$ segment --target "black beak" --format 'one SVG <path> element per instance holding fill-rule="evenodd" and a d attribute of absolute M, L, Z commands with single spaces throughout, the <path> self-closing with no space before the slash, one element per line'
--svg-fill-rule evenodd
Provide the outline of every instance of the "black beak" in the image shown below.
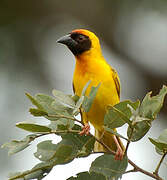
<path fill-rule="evenodd" d="M 57 42 L 58 43 L 64 44 L 68 46 L 68 47 L 73 46 L 77 44 L 75 41 L 75 40 L 72 39 L 70 34 L 66 35 L 58 39 Z"/>
<path fill-rule="evenodd" d="M 57 40 L 57 43 L 60 43 L 66 45 L 71 51 L 74 55 L 76 55 L 80 54 L 80 50 L 81 52 L 79 45 L 78 47 L 78 43 L 71 37 L 71 34 L 67 34 L 69 35 L 66 35 Z"/>

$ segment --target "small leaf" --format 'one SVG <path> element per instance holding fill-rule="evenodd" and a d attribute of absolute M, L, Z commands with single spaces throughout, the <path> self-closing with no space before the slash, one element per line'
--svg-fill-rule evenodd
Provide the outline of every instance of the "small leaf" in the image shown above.
<path fill-rule="evenodd" d="M 92 105 L 98 90 L 100 86 L 100 82 L 98 85 L 99 86 L 93 87 L 95 86 L 92 86 L 88 97 L 86 95 L 82 104 L 82 108 L 83 108 L 85 112 L 89 112 L 89 111 L 91 107 L 91 105 Z"/>
<path fill-rule="evenodd" d="M 139 114 L 141 117 L 145 117 L 150 119 L 153 120 L 155 119 L 160 110 L 163 105 L 163 102 L 165 97 L 167 93 L 167 86 L 163 86 L 163 87 L 160 91 L 158 95 L 154 96 L 151 97 L 151 92 L 147 94 L 143 100 L 139 109 Z"/>
<path fill-rule="evenodd" d="M 66 180 L 106 180 L 106 178 L 101 174 L 96 173 L 92 172 L 91 173 L 87 172 L 82 172 L 80 173 L 79 174 L 78 172 L 77 177 L 71 177 Z"/>
<path fill-rule="evenodd" d="M 156 146 L 160 151 L 165 152 L 166 151 L 167 153 L 167 143 L 163 143 L 161 142 L 157 139 L 149 138 L 150 142 Z"/>
<path fill-rule="evenodd" d="M 51 132 L 51 129 L 46 126 L 45 126 L 34 124 L 21 122 L 16 124 L 17 127 L 25 130 L 31 132 L 39 132 L 37 133 L 42 132 Z"/>
<path fill-rule="evenodd" d="M 35 98 L 38 103 L 42 106 L 43 110 L 49 114 L 54 114 L 55 113 L 55 109 L 52 107 L 52 103 L 56 100 L 52 97 L 44 94 L 38 94 L 34 96 L 36 97 Z"/>
<path fill-rule="evenodd" d="M 30 170 L 24 171 L 25 172 L 10 173 L 9 178 L 9 180 L 23 180 L 21 179 L 28 180 L 36 179 L 40 180 L 46 176 L 51 170 L 54 165 L 53 162 L 44 162 L 40 163 L 36 165 Z"/>
<path fill-rule="evenodd" d="M 85 96 L 86 92 L 86 91 L 88 88 L 91 82 L 91 80 L 89 80 L 84 87 L 82 91 L 81 96 Z"/>
<path fill-rule="evenodd" d="M 48 115 L 48 113 L 44 111 L 38 109 L 32 108 L 30 108 L 29 111 L 32 115 L 37 116 L 43 116 Z"/>
<path fill-rule="evenodd" d="M 9 149 L 8 154 L 11 155 L 23 150 L 30 145 L 28 144 L 30 143 L 23 141 L 22 142 L 20 141 L 14 140 L 9 143 L 6 143 L 2 145 L 2 149 L 3 148 L 7 147 Z"/>
<path fill-rule="evenodd" d="M 151 128 L 151 124 L 150 121 L 140 121 L 142 122 L 138 122 L 133 125 L 133 129 L 129 127 L 128 128 L 127 135 L 129 139 L 131 139 L 132 142 L 138 141 L 145 136 L 145 135 L 149 130 Z"/>
<path fill-rule="evenodd" d="M 79 114 L 80 110 L 80 108 L 82 105 L 84 100 L 84 96 L 81 96 L 77 102 L 73 111 L 74 116 L 75 115 Z"/>
<path fill-rule="evenodd" d="M 104 126 L 105 126 L 112 129 L 123 126 L 127 122 L 130 127 L 132 122 L 131 123 L 130 119 L 132 115 L 131 108 L 130 110 L 129 104 L 135 111 L 138 107 L 140 102 L 139 101 L 133 102 L 126 100 L 127 101 L 123 101 L 113 106 L 109 106 L 107 107 L 107 111 L 104 118 Z"/>
<path fill-rule="evenodd" d="M 66 118 L 57 118 L 59 119 L 55 121 L 51 121 L 50 125 L 48 127 L 52 129 L 53 131 L 60 130 L 67 130 L 72 129 L 74 125 L 74 121 L 70 119 Z M 67 113 L 66 115 L 68 116 Z"/>
<path fill-rule="evenodd" d="M 41 110 L 44 110 L 40 103 L 33 97 L 28 93 L 25 93 L 26 95 L 32 103 L 34 105 Z"/>
<path fill-rule="evenodd" d="M 158 154 L 164 154 L 162 153 L 167 152 L 167 129 L 165 129 L 160 135 L 158 138 L 158 139 L 149 138 L 150 142 L 155 145 L 156 150 Z"/>
<path fill-rule="evenodd" d="M 95 161 L 93 161 L 90 168 L 90 172 L 93 172 L 101 174 L 106 177 L 106 179 L 113 179 L 117 180 L 122 177 L 122 175 L 125 171 L 127 167 L 128 163 L 128 160 L 126 156 L 124 157 L 122 161 L 119 161 L 114 159 L 114 155 L 105 154 L 95 159 Z"/>
<path fill-rule="evenodd" d="M 56 112 L 61 113 L 63 110 L 63 112 L 68 110 L 69 108 L 68 107 L 64 105 L 60 102 L 58 100 L 54 100 L 51 104 L 51 105 L 54 109 Z"/>
<path fill-rule="evenodd" d="M 1 147 L 3 148 L 7 147 L 9 149 L 8 154 L 10 155 L 14 154 L 23 150 L 30 145 L 30 142 L 35 139 L 37 135 L 35 135 L 31 134 L 33 135 L 28 135 L 27 137 L 20 141 L 14 140 L 8 143 L 3 144 Z"/>
<path fill-rule="evenodd" d="M 71 98 L 73 97 L 71 97 L 68 95 L 67 95 L 60 91 L 54 89 L 52 92 L 54 96 L 56 99 L 57 100 L 63 104 L 64 104 L 70 107 L 70 108 L 74 108 L 75 106 L 75 101 Z"/>

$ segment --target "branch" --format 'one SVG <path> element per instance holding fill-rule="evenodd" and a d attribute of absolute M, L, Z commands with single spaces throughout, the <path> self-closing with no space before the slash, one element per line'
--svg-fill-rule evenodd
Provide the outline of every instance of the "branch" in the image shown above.
<path fill-rule="evenodd" d="M 153 174 L 157 175 L 158 177 L 159 175 L 158 176 L 159 171 L 160 167 L 164 159 L 167 154 L 167 152 L 165 152 L 161 158 L 156 168 L 156 169 Z"/>
<path fill-rule="evenodd" d="M 143 169 L 138 166 L 129 159 L 128 160 L 128 161 L 136 170 L 137 171 L 142 173 L 153 178 L 157 180 L 164 180 L 162 178 L 158 176 Z"/>
<path fill-rule="evenodd" d="M 138 171 L 134 168 L 130 170 L 129 170 L 122 174 L 125 174 L 133 172 L 137 172 Z"/>
<path fill-rule="evenodd" d="M 133 127 L 129 138 L 125 149 L 125 154 L 127 154 L 127 151 L 131 142 L 132 135 L 133 135 L 134 128 Z"/>

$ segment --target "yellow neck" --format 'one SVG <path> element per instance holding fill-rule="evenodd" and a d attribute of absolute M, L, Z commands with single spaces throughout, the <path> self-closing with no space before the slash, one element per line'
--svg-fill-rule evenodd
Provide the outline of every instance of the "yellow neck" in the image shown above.
<path fill-rule="evenodd" d="M 100 51 L 100 53 L 96 51 L 88 51 L 79 56 L 75 57 L 76 59 L 76 65 L 75 70 L 79 71 L 80 75 L 86 72 L 97 72 L 98 65 L 99 67 L 103 61 L 104 64 L 105 60 L 103 56 L 102 55 Z"/>

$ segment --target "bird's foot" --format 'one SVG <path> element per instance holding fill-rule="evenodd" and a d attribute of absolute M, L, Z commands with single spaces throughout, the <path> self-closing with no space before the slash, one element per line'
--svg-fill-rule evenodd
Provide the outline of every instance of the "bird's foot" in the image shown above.
<path fill-rule="evenodd" d="M 122 148 L 117 148 L 117 150 L 115 156 L 115 160 L 122 160 L 124 155 L 124 150 L 123 152 Z"/>
<path fill-rule="evenodd" d="M 82 131 L 78 134 L 83 135 L 89 135 L 90 131 L 90 126 L 87 122 L 82 129 Z"/>
<path fill-rule="evenodd" d="M 116 136 L 114 134 L 114 140 L 116 144 L 117 148 L 117 150 L 115 156 L 115 160 L 122 160 L 124 155 L 124 151 L 120 145 L 120 144 Z"/>

